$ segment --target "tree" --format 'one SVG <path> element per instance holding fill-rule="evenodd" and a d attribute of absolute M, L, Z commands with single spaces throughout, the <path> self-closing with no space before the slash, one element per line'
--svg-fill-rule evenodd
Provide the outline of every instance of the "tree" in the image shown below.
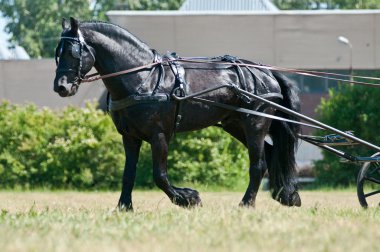
<path fill-rule="evenodd" d="M 317 9 L 376 9 L 380 8 L 380 0 L 273 0 L 274 4 L 283 10 L 292 10 L 296 9 L 300 10 Z"/>
<path fill-rule="evenodd" d="M 310 7 L 310 1 L 308 0 L 273 0 L 274 4 L 279 8 L 283 10 L 302 10 L 309 9 Z"/>
<path fill-rule="evenodd" d="M 73 16 L 81 20 L 88 20 L 92 19 L 101 20 L 107 20 L 106 11 L 114 9 L 141 10 L 178 9 L 184 0 L 90 0 L 86 1 L 80 0 L 0 0 L 0 9 L 3 15 L 9 22 L 6 27 L 6 32 L 11 34 L 10 42 L 24 47 L 31 57 L 52 57 L 54 54 L 54 49 L 57 44 L 61 30 L 61 18 Z"/>
<path fill-rule="evenodd" d="M 63 17 L 67 17 L 74 14 L 77 17 L 83 19 L 89 19 L 91 16 L 91 12 L 88 2 L 81 0 L 62 1 L 52 0 L 36 0 L 32 1 L 28 0 L 2 0 L 0 3 L 0 8 L 2 11 L 4 16 L 10 21 L 6 27 L 6 31 L 12 34 L 10 43 L 17 44 L 25 48 L 31 57 L 50 57 L 54 54 L 54 49 L 57 43 L 61 30 L 61 26 L 60 24 Z"/>

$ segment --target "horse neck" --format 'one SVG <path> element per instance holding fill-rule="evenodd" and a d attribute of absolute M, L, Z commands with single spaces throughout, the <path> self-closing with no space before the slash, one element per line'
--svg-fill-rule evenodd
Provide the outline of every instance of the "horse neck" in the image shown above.
<path fill-rule="evenodd" d="M 81 30 L 85 40 L 89 45 L 95 49 L 96 60 L 94 66 L 101 75 L 112 73 L 132 68 L 149 64 L 153 61 L 154 55 L 149 47 L 127 31 L 114 25 L 101 23 L 99 24 L 96 23 L 92 25 L 86 24 Z M 121 99 L 127 96 L 135 93 L 137 88 L 144 80 L 148 74 L 145 70 L 138 73 L 128 74 L 102 80 L 110 93 L 113 100 Z"/>

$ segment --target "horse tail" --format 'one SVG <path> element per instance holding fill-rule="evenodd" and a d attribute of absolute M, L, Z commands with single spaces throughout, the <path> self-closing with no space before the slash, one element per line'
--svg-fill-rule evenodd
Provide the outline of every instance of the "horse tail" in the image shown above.
<path fill-rule="evenodd" d="M 265 152 L 269 175 L 269 183 L 273 198 L 281 202 L 282 204 L 292 206 L 301 206 L 301 201 L 297 192 L 296 169 L 296 165 L 295 156 L 298 145 L 298 134 L 300 131 L 300 126 L 296 124 L 277 120 L 273 120 L 269 132 L 272 139 L 273 145 L 265 144 Z M 273 74 L 280 86 L 283 98 L 279 104 L 298 113 L 300 110 L 300 102 L 298 94 L 298 88 L 287 78 L 283 75 L 277 72 L 273 72 Z M 280 111 L 276 111 L 276 116 L 293 120 L 300 120 Z"/>

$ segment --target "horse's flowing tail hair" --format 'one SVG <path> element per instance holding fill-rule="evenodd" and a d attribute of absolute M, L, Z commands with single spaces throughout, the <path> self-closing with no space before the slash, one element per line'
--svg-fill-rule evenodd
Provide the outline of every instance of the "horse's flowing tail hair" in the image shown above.
<path fill-rule="evenodd" d="M 266 159 L 268 168 L 270 186 L 273 198 L 286 205 L 300 205 L 301 203 L 297 192 L 296 169 L 295 153 L 298 146 L 298 134 L 300 131 L 300 125 L 277 120 L 273 120 L 269 132 L 273 143 L 273 147 L 266 143 L 265 148 Z M 298 95 L 298 89 L 290 80 L 280 73 L 274 72 L 272 73 L 280 85 L 283 98 L 280 105 L 297 112 L 300 112 L 300 101 Z M 276 115 L 285 118 L 293 120 L 300 120 L 280 111 L 276 111 Z"/>

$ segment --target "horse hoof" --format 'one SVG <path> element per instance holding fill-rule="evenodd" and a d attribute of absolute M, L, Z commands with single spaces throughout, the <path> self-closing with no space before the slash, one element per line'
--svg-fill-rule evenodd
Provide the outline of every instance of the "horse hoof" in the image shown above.
<path fill-rule="evenodd" d="M 122 212 L 133 212 L 134 210 L 132 204 L 121 204 L 119 203 L 116 209 L 117 211 Z"/>
<path fill-rule="evenodd" d="M 291 195 L 290 196 L 290 206 L 295 206 L 300 207 L 301 205 L 301 199 L 297 191 L 296 191 Z"/>
<path fill-rule="evenodd" d="M 177 195 L 173 197 L 172 202 L 177 205 L 186 208 L 190 208 L 198 206 L 202 206 L 201 197 L 200 199 L 198 191 L 188 188 L 180 188 L 172 187 L 176 190 Z"/>
<path fill-rule="evenodd" d="M 242 201 L 239 203 L 239 207 L 246 208 L 255 208 L 255 203 L 253 202 L 248 202 Z"/>
<path fill-rule="evenodd" d="M 279 192 L 281 193 L 273 193 L 272 197 L 283 205 L 291 207 L 291 206 L 295 206 L 300 207 L 301 205 L 301 199 L 297 191 L 291 192 L 293 193 L 286 193 L 283 191 Z"/>

